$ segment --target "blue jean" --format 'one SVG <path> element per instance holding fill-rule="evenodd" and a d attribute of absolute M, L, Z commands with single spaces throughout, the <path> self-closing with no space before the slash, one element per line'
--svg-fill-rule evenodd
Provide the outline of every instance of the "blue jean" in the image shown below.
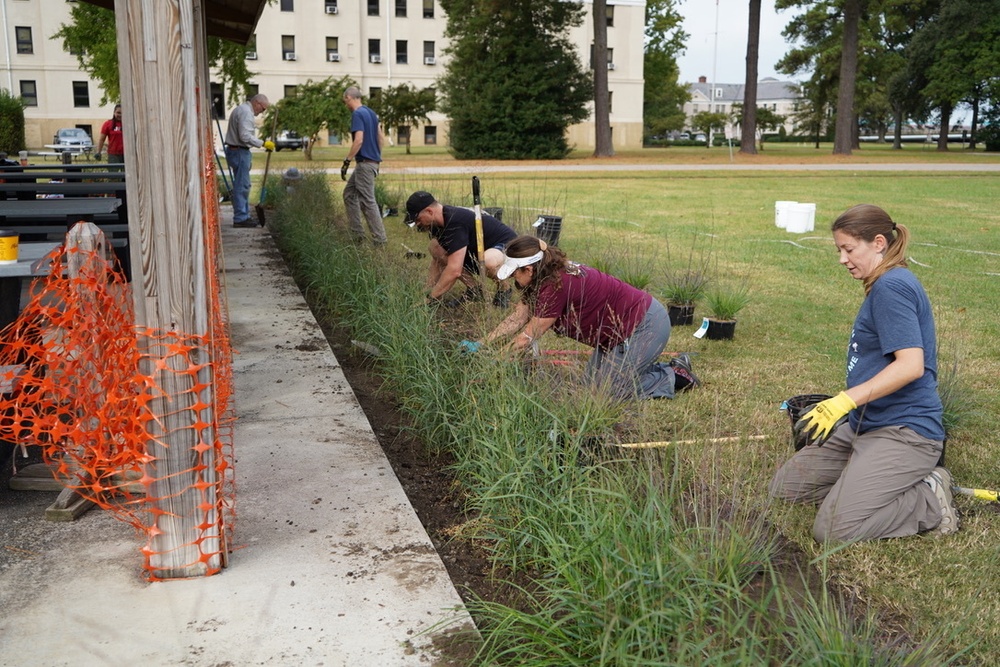
<path fill-rule="evenodd" d="M 233 223 L 242 223 L 249 219 L 250 170 L 252 162 L 251 152 L 247 149 L 226 147 L 225 152 L 227 161 L 232 171 L 233 177 L 231 192 L 231 198 L 233 206 Z"/>
<path fill-rule="evenodd" d="M 595 349 L 584 372 L 590 382 L 608 391 L 616 398 L 673 398 L 675 393 L 675 375 L 669 364 L 658 361 L 670 337 L 671 327 L 667 311 L 659 301 L 653 299 L 644 317 L 628 339 L 620 345 L 608 350 Z"/>

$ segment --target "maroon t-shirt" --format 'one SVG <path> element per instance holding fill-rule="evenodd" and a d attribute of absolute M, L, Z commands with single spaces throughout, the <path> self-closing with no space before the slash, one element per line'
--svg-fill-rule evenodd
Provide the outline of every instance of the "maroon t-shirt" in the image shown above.
<path fill-rule="evenodd" d="M 540 318 L 556 318 L 553 328 L 560 335 L 566 336 L 593 347 L 608 349 L 615 347 L 630 337 L 647 312 L 653 296 L 616 278 L 589 267 L 578 265 L 580 276 L 563 272 L 559 288 L 548 282 L 539 288 L 534 315 Z"/>

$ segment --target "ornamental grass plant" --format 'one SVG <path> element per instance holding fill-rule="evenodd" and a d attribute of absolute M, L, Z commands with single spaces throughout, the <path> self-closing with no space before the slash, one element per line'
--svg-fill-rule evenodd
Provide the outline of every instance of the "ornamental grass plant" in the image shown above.
<path fill-rule="evenodd" d="M 596 665 L 842 664 L 847 665 L 984 664 L 1000 652 L 997 591 L 1000 587 L 1000 515 L 992 505 L 957 495 L 963 529 L 947 538 L 916 537 L 831 547 L 810 539 L 814 508 L 769 501 L 766 486 L 777 466 L 791 455 L 788 416 L 778 409 L 783 399 L 802 393 L 832 393 L 843 386 L 844 349 L 864 290 L 838 265 L 828 226 L 836 215 L 859 201 L 875 202 L 912 230 L 911 264 L 935 306 L 942 369 L 958 368 L 962 395 L 978 409 L 962 411 L 949 432 L 948 465 L 960 485 L 1000 488 L 995 432 L 1000 424 L 1000 398 L 992 388 L 1000 368 L 1000 236 L 994 213 L 995 175 L 970 174 L 756 172 L 643 174 L 559 173 L 557 165 L 539 175 L 491 174 L 482 184 L 507 219 L 529 221 L 542 212 L 564 216 L 561 246 L 571 258 L 591 264 L 640 250 L 647 257 L 681 256 L 700 240 L 713 238 L 718 275 L 752 278 L 754 298 L 741 315 L 742 336 L 730 345 L 714 346 L 676 329 L 667 350 L 692 353 L 703 387 L 672 400 L 616 405 L 581 387 L 576 366 L 548 366 L 509 359 L 492 348 L 468 358 L 457 352 L 458 339 L 480 337 L 504 315 L 485 304 L 445 313 L 422 306 L 426 263 L 403 260 L 401 245 L 424 251 L 426 239 L 388 217 L 389 249 L 380 253 L 352 245 L 336 224 L 339 183 L 319 174 L 307 174 L 302 192 L 279 203 L 273 228 L 300 284 L 321 315 L 335 318 L 380 351 L 377 367 L 428 448 L 450 451 L 467 506 L 479 516 L 459 538 L 488 543 L 497 564 L 531 576 L 536 583 L 516 609 L 485 600 L 472 606 L 485 643 L 477 664 Z M 404 193 L 423 188 L 459 204 L 468 189 L 467 176 L 405 174 L 386 177 Z M 773 225 L 775 199 L 817 202 L 817 231 L 793 236 Z M 621 425 L 632 443 L 675 442 L 652 449 L 618 448 Z M 549 333 L 542 345 L 580 350 Z M 655 294 L 664 287 L 658 271 L 646 288 Z"/>

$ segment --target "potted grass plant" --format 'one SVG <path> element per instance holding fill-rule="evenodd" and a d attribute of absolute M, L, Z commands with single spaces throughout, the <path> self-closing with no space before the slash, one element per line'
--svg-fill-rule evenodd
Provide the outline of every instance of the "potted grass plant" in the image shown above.
<path fill-rule="evenodd" d="M 704 295 L 708 280 L 707 276 L 701 271 L 690 269 L 667 272 L 665 285 L 661 292 L 666 302 L 671 326 L 690 325 L 693 321 L 695 305 Z"/>
<path fill-rule="evenodd" d="M 750 295 L 746 286 L 742 285 L 729 287 L 720 285 L 705 293 L 704 299 L 711 315 L 706 319 L 708 327 L 704 337 L 713 340 L 732 339 L 734 336 L 738 313 L 750 303 Z"/>

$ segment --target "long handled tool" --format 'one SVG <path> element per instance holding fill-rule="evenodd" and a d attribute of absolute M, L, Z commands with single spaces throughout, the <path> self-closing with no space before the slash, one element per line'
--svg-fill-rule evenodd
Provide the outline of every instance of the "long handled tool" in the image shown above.
<path fill-rule="evenodd" d="M 974 488 L 969 488 L 957 486 L 952 486 L 952 492 L 954 493 L 971 496 L 980 499 L 995 502 L 1000 502 L 1000 492 L 991 490 Z"/>
<path fill-rule="evenodd" d="M 485 266 L 485 254 L 483 224 L 482 219 L 480 189 L 480 183 L 478 177 L 474 176 L 472 179 L 472 187 L 475 216 L 476 235 L 477 245 L 477 256 L 480 276 L 484 282 L 486 277 Z"/>
<path fill-rule="evenodd" d="M 271 156 L 272 151 L 268 151 L 267 154 L 263 179 L 261 186 L 261 191 L 259 203 L 255 207 L 258 223 L 261 227 L 265 225 L 265 213 L 264 204 L 266 193 L 267 181 Z M 275 137 L 276 124 L 278 113 L 276 107 L 272 119 L 270 138 L 272 142 Z"/>
<path fill-rule="evenodd" d="M 234 183 L 234 175 L 227 159 L 227 165 L 225 169 L 223 168 L 221 158 L 217 152 L 216 154 L 216 159 L 219 166 L 221 175 L 226 189 L 225 199 L 231 198 L 231 192 L 232 188 L 231 183 Z M 213 114 L 220 137 L 221 145 L 225 148 L 225 138 L 221 127 L 221 123 L 218 116 Z M 227 180 L 225 172 L 227 169 L 229 172 L 229 180 Z"/>

